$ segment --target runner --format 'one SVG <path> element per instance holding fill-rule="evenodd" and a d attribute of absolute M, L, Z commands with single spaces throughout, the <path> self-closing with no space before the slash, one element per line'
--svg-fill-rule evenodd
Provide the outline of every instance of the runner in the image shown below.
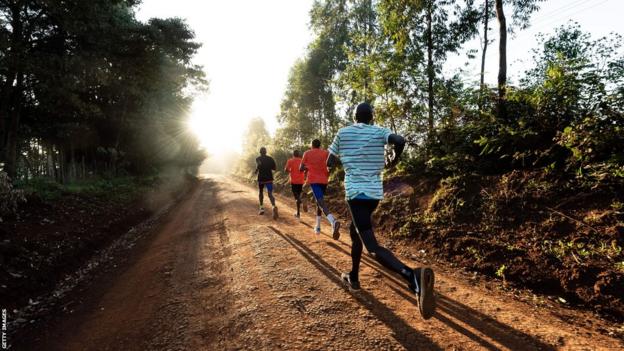
<path fill-rule="evenodd" d="M 435 312 L 434 283 L 434 272 L 430 267 L 410 268 L 397 259 L 392 252 L 378 244 L 372 228 L 372 215 L 383 195 L 383 185 L 381 175 L 384 165 L 384 147 L 386 143 L 394 146 L 394 154 L 389 165 L 395 165 L 403 150 L 405 143 L 404 138 L 393 133 L 388 129 L 372 125 L 373 119 L 373 111 L 371 106 L 365 102 L 356 107 L 355 121 L 353 125 L 340 129 L 329 149 L 330 155 L 327 161 L 327 166 L 331 169 L 339 157 L 345 171 L 345 189 L 347 204 L 351 214 L 352 222 L 350 226 L 352 266 L 351 272 L 342 274 L 343 281 L 351 288 L 355 290 L 360 288 L 358 272 L 362 253 L 363 244 L 367 250 L 379 263 L 402 276 L 408 283 L 408 288 L 417 295 L 419 302 L 419 310 L 424 319 L 429 319 Z"/>
<path fill-rule="evenodd" d="M 310 186 L 313 192 L 317 205 L 317 211 L 315 233 L 320 236 L 322 214 L 324 214 L 332 226 L 333 239 L 338 240 L 340 235 L 339 231 L 340 223 L 329 211 L 324 201 L 324 196 L 327 186 L 329 173 L 326 164 L 329 153 L 327 151 L 320 148 L 320 140 L 316 139 L 312 141 L 312 148 L 304 153 L 300 167 L 300 171 L 307 171 L 307 182 Z"/>
<path fill-rule="evenodd" d="M 293 150 L 293 157 L 288 160 L 285 167 L 285 172 L 289 173 L 290 179 L 291 189 L 295 198 L 296 202 L 297 211 L 295 214 L 295 218 L 300 219 L 301 196 L 304 182 L 305 180 L 305 176 L 304 172 L 300 170 L 301 159 L 300 150 Z"/>
<path fill-rule="evenodd" d="M 259 205 L 260 203 L 259 215 L 264 215 L 263 198 L 264 188 L 266 185 L 267 192 L 271 203 L 273 207 L 272 209 L 273 219 L 278 219 L 278 211 L 273 194 L 273 174 L 272 172 L 276 170 L 276 164 L 273 158 L 266 155 L 267 152 L 265 147 L 261 147 L 259 151 L 260 152 L 260 156 L 256 158 L 257 167 L 255 171 L 258 175 L 259 197 Z"/>

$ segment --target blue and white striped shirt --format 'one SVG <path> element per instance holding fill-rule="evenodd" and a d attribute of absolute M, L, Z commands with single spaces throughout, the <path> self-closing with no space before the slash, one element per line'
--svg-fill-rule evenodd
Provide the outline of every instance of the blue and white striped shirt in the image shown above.
<path fill-rule="evenodd" d="M 347 200 L 351 200 L 361 194 L 372 199 L 383 199 L 383 185 L 381 173 L 385 165 L 384 152 L 384 147 L 392 133 L 389 129 L 362 123 L 357 123 L 339 130 L 328 150 L 332 154 L 340 158 L 345 171 L 345 190 Z"/>

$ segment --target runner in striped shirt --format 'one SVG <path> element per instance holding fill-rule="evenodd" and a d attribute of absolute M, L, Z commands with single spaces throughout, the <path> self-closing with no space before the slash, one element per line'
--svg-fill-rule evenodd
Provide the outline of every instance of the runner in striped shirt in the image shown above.
<path fill-rule="evenodd" d="M 373 115 L 372 107 L 365 102 L 356 107 L 355 124 L 340 129 L 329 149 L 330 155 L 327 161 L 327 166 L 331 169 L 339 157 L 344 168 L 345 174 L 345 190 L 347 203 L 352 217 L 350 232 L 352 243 L 352 268 L 350 272 L 342 274 L 342 280 L 353 289 L 360 289 L 358 272 L 363 246 L 376 260 L 389 269 L 399 274 L 408 282 L 408 286 L 417 296 L 419 300 L 419 308 L 423 318 L 428 319 L 432 316 L 435 310 L 435 300 L 433 292 L 434 284 L 434 272 L 428 267 L 410 268 L 394 256 L 392 252 L 377 243 L 372 226 L 372 215 L 383 195 L 383 185 L 381 173 L 385 165 L 384 150 L 385 144 L 394 145 L 394 154 L 390 164 L 395 165 L 403 150 L 405 143 L 404 138 L 393 133 L 388 129 L 372 125 Z"/>

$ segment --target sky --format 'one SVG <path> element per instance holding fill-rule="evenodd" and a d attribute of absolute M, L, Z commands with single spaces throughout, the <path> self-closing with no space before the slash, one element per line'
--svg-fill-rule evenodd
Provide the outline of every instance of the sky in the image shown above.
<path fill-rule="evenodd" d="M 256 117 L 264 118 L 270 133 L 274 132 L 278 125 L 276 118 L 286 85 L 290 68 L 296 60 L 304 55 L 306 47 L 313 37 L 309 29 L 309 13 L 314 0 L 144 0 L 136 14 L 139 19 L 145 21 L 153 17 L 182 17 L 196 33 L 196 40 L 203 44 L 194 62 L 203 66 L 210 83 L 209 93 L 197 98 L 193 106 L 191 126 L 199 136 L 208 152 L 214 154 L 240 150 L 242 136 L 250 119 Z M 577 22 L 596 39 L 611 32 L 624 33 L 624 22 L 620 19 L 624 11 L 624 0 L 548 0 L 532 18 L 532 27 L 508 38 L 508 72 L 511 81 L 530 66 L 531 49 L 536 47 L 536 33 L 552 33 L 555 28 L 572 20 Z M 470 73 L 465 77 L 469 80 L 478 80 L 479 62 L 475 59 L 467 67 L 465 55 L 450 57 L 445 69 L 450 72 L 461 66 Z M 495 85 L 497 70 L 497 42 L 490 44 L 486 61 L 486 81 Z M 466 46 L 478 48 L 480 42 L 476 38 Z M 494 18 L 490 36 L 496 38 L 496 23 Z"/>
<path fill-rule="evenodd" d="M 532 50 L 538 46 L 537 37 L 539 33 L 549 34 L 554 33 L 555 29 L 572 21 L 579 23 L 583 31 L 591 33 L 593 39 L 597 39 L 612 32 L 624 34 L 624 22 L 621 18 L 624 11 L 624 0 L 548 0 L 541 4 L 540 10 L 531 16 L 531 26 L 527 29 L 508 35 L 507 69 L 509 82 L 514 84 L 524 71 L 532 67 Z M 494 40 L 488 47 L 486 58 L 486 83 L 496 85 L 498 70 L 498 30 L 496 18 L 492 18 L 489 37 Z M 467 60 L 464 54 L 450 57 L 447 67 L 449 71 L 461 67 L 468 72 L 467 80 L 479 81 L 480 60 L 474 60 L 467 66 L 463 66 Z M 481 39 L 477 38 L 464 46 L 479 49 Z M 511 8 L 506 7 L 506 16 L 510 24 Z M 479 50 L 479 59 L 481 54 Z"/>
<path fill-rule="evenodd" d="M 290 68 L 296 60 L 303 55 L 312 36 L 308 29 L 308 13 L 313 0 L 144 0 L 137 13 L 139 20 L 146 20 L 153 17 L 183 17 L 195 32 L 197 41 L 203 44 L 194 62 L 203 65 L 210 83 L 208 95 L 198 97 L 194 104 L 192 125 L 198 132 L 209 153 L 240 150 L 242 135 L 250 119 L 254 117 L 263 117 L 270 132 L 277 128 L 276 118 L 287 81 Z"/>

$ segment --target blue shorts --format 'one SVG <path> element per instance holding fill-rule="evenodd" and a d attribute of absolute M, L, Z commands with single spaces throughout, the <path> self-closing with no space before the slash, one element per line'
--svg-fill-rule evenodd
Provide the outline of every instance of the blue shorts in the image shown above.
<path fill-rule="evenodd" d="M 316 200 L 322 200 L 327 187 L 327 184 L 310 184 L 310 186 L 313 192 L 314 196 Z"/>

